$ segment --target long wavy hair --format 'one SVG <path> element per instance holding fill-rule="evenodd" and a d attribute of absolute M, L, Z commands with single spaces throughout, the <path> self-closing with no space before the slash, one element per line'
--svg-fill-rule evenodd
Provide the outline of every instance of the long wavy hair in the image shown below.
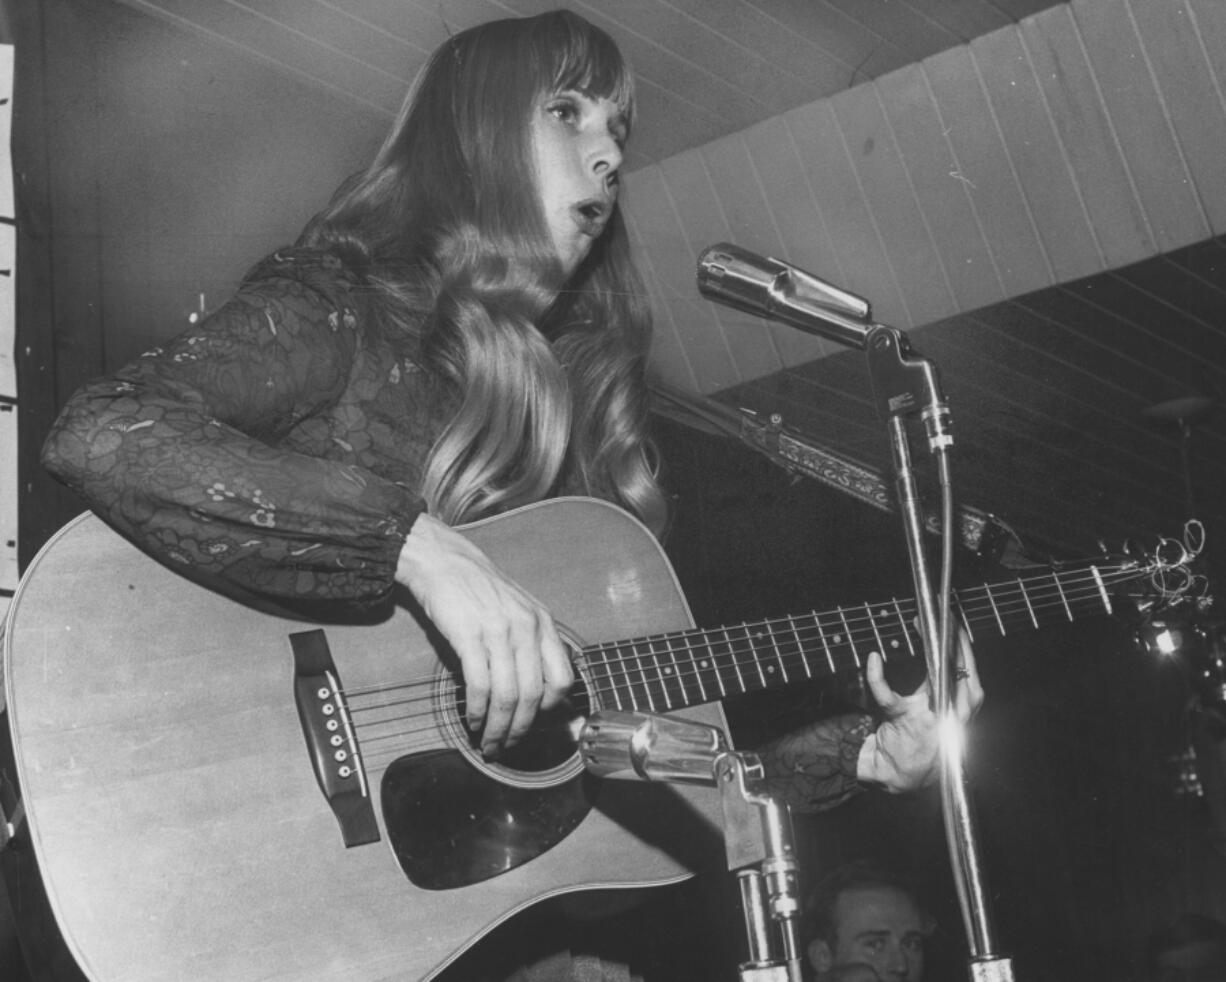
<path fill-rule="evenodd" d="M 459 406 L 427 455 L 422 492 L 431 513 L 451 524 L 471 520 L 544 497 L 558 490 L 599 495 L 626 506 L 659 533 L 667 514 L 647 434 L 646 358 L 651 336 L 651 315 L 629 253 L 627 232 L 617 208 L 581 266 L 565 281 L 539 204 L 531 144 L 531 115 L 542 99 L 567 89 L 612 100 L 631 122 L 634 99 L 632 77 L 611 37 L 570 11 L 556 11 L 536 16 L 493 21 L 454 35 L 435 51 L 404 103 L 390 133 L 368 168 L 351 178 L 304 230 L 301 243 L 333 251 L 380 293 L 384 325 L 416 339 L 420 357 Z"/>

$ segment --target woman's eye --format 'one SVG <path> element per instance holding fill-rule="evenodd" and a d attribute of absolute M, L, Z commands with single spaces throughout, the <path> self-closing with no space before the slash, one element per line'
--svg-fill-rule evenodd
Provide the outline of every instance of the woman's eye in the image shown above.
<path fill-rule="evenodd" d="M 570 123 L 575 121 L 578 117 L 578 110 L 574 103 L 567 101 L 560 101 L 549 105 L 546 110 L 560 121 L 564 123 Z"/>

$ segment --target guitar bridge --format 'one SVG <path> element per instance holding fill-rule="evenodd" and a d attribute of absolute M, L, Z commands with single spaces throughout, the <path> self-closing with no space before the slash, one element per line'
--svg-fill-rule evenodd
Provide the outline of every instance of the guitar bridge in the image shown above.
<path fill-rule="evenodd" d="M 289 635 L 295 663 L 294 691 L 296 704 L 317 781 L 339 824 L 346 848 L 378 841 L 380 835 L 355 733 L 324 631 L 317 629 Z"/>

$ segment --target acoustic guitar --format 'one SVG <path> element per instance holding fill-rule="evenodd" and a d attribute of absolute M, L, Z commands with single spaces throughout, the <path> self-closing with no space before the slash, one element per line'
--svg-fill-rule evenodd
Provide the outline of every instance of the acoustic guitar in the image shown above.
<path fill-rule="evenodd" d="M 673 571 L 657 541 L 636 520 L 613 506 L 580 497 L 533 505 L 462 528 L 506 573 L 550 606 L 570 643 L 578 680 L 569 706 L 542 716 L 525 743 L 497 762 L 484 761 L 469 739 L 453 654 L 406 597 L 380 618 L 358 623 L 314 623 L 258 610 L 223 597 L 168 570 L 89 514 L 61 528 L 32 563 L 11 603 L 3 640 L 7 712 L 31 841 L 58 926 L 78 966 L 94 982 L 198 982 L 427 980 L 497 925 L 545 897 L 598 888 L 619 889 L 673 883 L 723 859 L 719 798 L 714 789 L 601 781 L 586 774 L 574 747 L 584 714 L 601 708 L 673 713 L 722 726 L 720 699 L 737 694 L 857 670 L 872 649 L 891 659 L 917 655 L 913 603 L 893 600 L 711 629 L 696 629 Z M 1051 570 L 961 593 L 957 605 L 972 636 L 1111 611 L 1115 591 L 1169 574 L 1178 564 L 1151 557 Z"/>

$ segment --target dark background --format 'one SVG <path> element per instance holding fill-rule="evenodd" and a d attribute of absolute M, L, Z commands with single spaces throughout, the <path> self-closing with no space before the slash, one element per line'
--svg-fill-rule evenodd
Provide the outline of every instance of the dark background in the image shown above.
<path fill-rule="evenodd" d="M 6 4 L 8 27 L 19 39 L 15 159 L 19 176 L 19 345 L 30 353 L 21 360 L 21 547 L 24 562 L 81 505 L 37 468 L 37 449 L 60 404 L 81 381 L 124 363 L 147 345 L 186 326 L 190 313 L 222 299 L 251 261 L 292 236 L 335 185 L 373 150 L 367 128 L 342 104 L 323 97 L 306 99 L 294 81 L 106 0 L 49 0 Z M 1222 860 L 1208 845 L 1210 826 L 1203 800 L 1178 795 L 1171 757 L 1187 748 L 1184 666 L 1141 653 L 1123 622 L 1097 618 L 1064 628 L 976 642 L 988 701 L 973 730 L 970 763 L 986 861 L 1005 952 L 1014 956 L 1020 978 L 1142 980 L 1145 942 L 1154 925 L 1184 908 L 1226 916 Z M 678 502 L 668 547 L 699 624 L 711 625 L 912 593 L 899 521 L 808 479 L 797 479 L 735 442 L 660 419 L 660 440 Z M 950 885 L 937 801 L 931 792 L 900 798 L 868 792 L 832 814 L 797 820 L 810 877 L 846 858 L 877 851 L 911 868 L 925 881 L 942 922 L 935 967 L 962 978 L 959 916 Z M 610 944 L 631 947 L 642 969 L 673 978 L 730 976 L 724 886 L 717 877 L 663 892 L 638 911 L 590 931 Z M 744 747 L 837 706 L 846 693 L 799 685 L 785 694 L 745 700 L 728 708 L 738 740 Z M 958 584 L 1010 578 L 1010 571 L 961 551 Z M 9 939 L 0 975 L 18 979 L 15 946 Z M 1167 479 L 1178 483 L 1176 444 L 1170 441 Z M 990 461 L 1010 453 L 1005 444 L 977 450 Z M 1204 494 L 1220 510 L 1220 498 L 1211 487 Z"/>

